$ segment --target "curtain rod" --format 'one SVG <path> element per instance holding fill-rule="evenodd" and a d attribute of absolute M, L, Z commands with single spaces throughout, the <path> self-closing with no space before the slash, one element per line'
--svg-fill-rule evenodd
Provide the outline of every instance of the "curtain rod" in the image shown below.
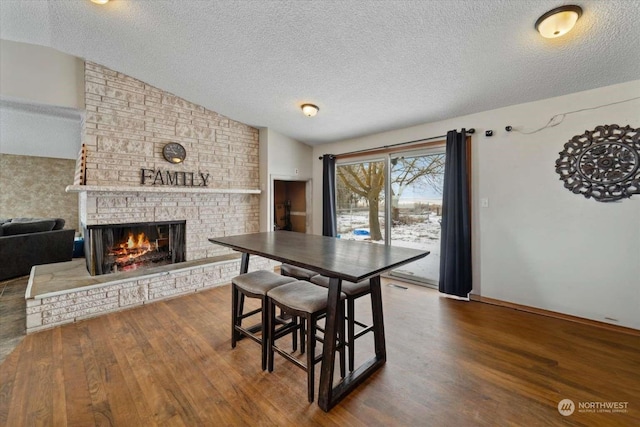
<path fill-rule="evenodd" d="M 425 138 L 409 141 L 377 147 L 366 149 L 359 150 L 338 154 L 340 156 L 356 154 L 379 150 L 382 149 L 386 149 L 395 147 L 414 143 L 427 141 L 437 139 L 444 138 L 448 135 L 444 134 L 446 135 L 442 135 Z M 466 134 L 474 134 L 476 129 L 472 128 L 466 130 Z M 324 158 L 320 155 L 319 160 L 321 160 Z"/>

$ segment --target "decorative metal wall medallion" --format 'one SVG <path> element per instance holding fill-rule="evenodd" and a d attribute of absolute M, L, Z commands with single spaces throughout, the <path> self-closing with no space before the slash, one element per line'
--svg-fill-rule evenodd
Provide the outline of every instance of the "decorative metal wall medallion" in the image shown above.
<path fill-rule="evenodd" d="M 624 127 L 614 124 L 598 126 L 592 131 L 587 131 L 583 134 L 574 136 L 564 145 L 564 149 L 556 161 L 556 171 L 564 182 L 564 187 L 576 194 L 581 194 L 588 198 L 592 197 L 596 200 L 602 202 L 611 202 L 630 197 L 634 194 L 640 194 L 640 128 L 632 128 L 628 125 Z"/>

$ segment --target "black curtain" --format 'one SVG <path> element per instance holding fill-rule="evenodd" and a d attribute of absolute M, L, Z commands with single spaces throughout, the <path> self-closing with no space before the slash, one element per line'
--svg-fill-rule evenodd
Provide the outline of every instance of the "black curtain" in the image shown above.
<path fill-rule="evenodd" d="M 323 236 L 335 237 L 337 236 L 336 211 L 336 188 L 335 165 L 335 156 L 326 153 L 323 157 Z"/>
<path fill-rule="evenodd" d="M 468 155 L 465 128 L 459 133 L 454 130 L 447 133 L 446 146 L 446 157 L 443 187 L 443 198 L 441 232 L 441 250 L 439 291 L 444 293 L 461 297 L 467 297 L 472 288 L 471 245 L 470 198 L 469 184 Z"/>

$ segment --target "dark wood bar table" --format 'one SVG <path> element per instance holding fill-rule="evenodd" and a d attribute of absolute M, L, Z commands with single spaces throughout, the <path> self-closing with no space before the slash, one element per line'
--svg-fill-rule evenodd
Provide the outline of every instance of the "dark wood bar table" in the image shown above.
<path fill-rule="evenodd" d="M 386 362 L 386 353 L 380 279 L 380 274 L 386 271 L 427 256 L 430 252 L 400 247 L 391 247 L 380 244 L 356 241 L 285 231 L 276 231 L 224 237 L 209 238 L 210 242 L 227 247 L 242 253 L 241 268 L 240 274 L 247 273 L 250 255 L 256 255 L 315 271 L 330 278 L 328 304 L 318 398 L 318 404 L 325 412 L 329 410 Z M 338 304 L 342 281 L 358 282 L 366 279 L 370 279 L 375 356 L 357 368 L 334 387 L 333 383 L 336 345 Z"/>

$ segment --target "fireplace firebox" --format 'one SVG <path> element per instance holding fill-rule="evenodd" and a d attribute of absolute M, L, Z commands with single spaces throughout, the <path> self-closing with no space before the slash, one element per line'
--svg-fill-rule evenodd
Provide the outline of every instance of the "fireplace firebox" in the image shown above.
<path fill-rule="evenodd" d="M 155 222 L 122 224 L 90 225 L 85 228 L 85 252 L 87 268 L 91 275 L 99 275 L 182 262 L 185 261 L 186 244 L 185 235 L 186 221 L 176 221 L 174 222 Z"/>

